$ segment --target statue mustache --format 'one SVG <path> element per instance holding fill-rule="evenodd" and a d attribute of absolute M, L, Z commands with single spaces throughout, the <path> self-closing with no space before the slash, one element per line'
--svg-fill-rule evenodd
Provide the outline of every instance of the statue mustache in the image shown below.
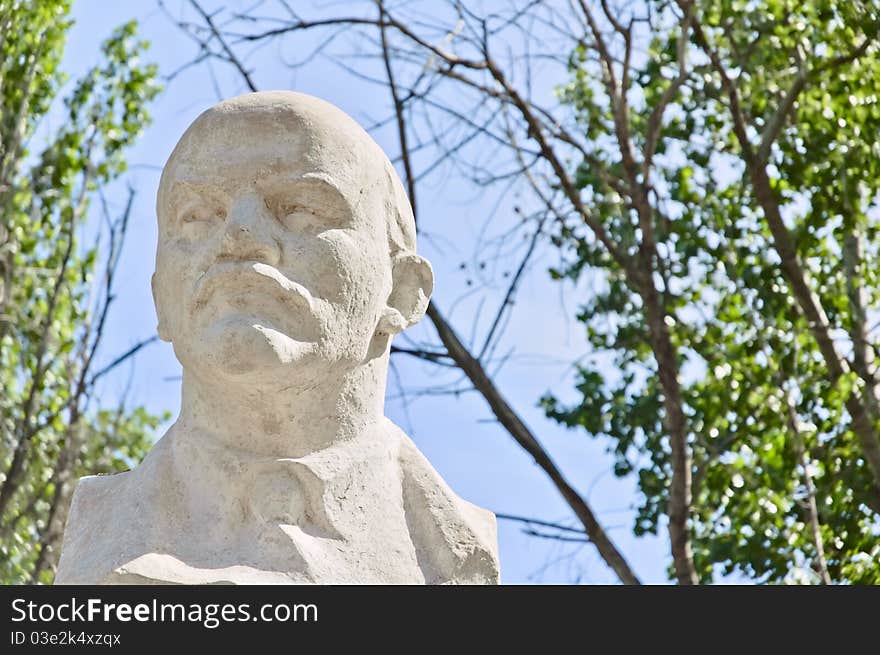
<path fill-rule="evenodd" d="M 265 263 L 250 261 L 228 261 L 213 264 L 197 279 L 194 285 L 191 304 L 193 309 L 199 309 L 205 306 L 218 289 L 228 285 L 235 287 L 255 285 L 258 290 L 265 290 L 273 295 L 294 311 L 314 315 L 317 301 L 303 285 L 290 279 L 275 268 Z"/>

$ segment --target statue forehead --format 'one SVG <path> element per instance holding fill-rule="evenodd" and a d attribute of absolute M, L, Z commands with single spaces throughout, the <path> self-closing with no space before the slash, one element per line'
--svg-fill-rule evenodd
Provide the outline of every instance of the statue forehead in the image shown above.
<path fill-rule="evenodd" d="M 182 176 L 211 177 L 232 179 L 282 171 L 294 173 L 325 172 L 339 184 L 340 190 L 355 192 L 369 185 L 376 172 L 387 159 L 369 135 L 349 116 L 331 104 L 314 97 L 293 92 L 263 92 L 243 95 L 219 103 L 202 114 L 191 124 L 176 146 L 164 168 L 159 190 L 159 204 L 161 208 L 169 184 Z"/>

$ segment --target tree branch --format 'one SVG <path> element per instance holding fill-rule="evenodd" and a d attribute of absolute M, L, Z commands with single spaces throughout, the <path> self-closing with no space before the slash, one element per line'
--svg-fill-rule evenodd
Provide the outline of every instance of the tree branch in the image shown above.
<path fill-rule="evenodd" d="M 249 89 L 253 92 L 258 90 L 249 73 L 239 58 L 235 56 L 226 41 L 218 30 L 211 17 L 201 6 L 197 0 L 190 0 L 190 3 L 203 18 L 209 27 L 211 32 L 218 41 L 221 47 L 228 57 L 228 61 L 234 65 L 241 75 Z"/>
<path fill-rule="evenodd" d="M 733 120 L 733 127 L 756 199 L 762 210 L 773 238 L 773 245 L 781 260 L 780 266 L 791 287 L 793 295 L 805 317 L 825 363 L 829 380 L 834 385 L 850 371 L 849 363 L 836 350 L 827 317 L 819 299 L 814 293 L 807 280 L 807 276 L 799 260 L 794 240 L 783 220 L 777 198 L 765 166 L 758 158 L 748 138 L 745 116 L 741 108 L 738 89 L 727 73 L 718 53 L 708 41 L 699 22 L 694 18 L 693 29 L 696 42 L 707 55 L 720 78 L 730 104 L 728 108 Z M 852 420 L 852 429 L 858 437 L 863 453 L 872 473 L 872 493 L 876 502 L 880 501 L 880 435 L 876 432 L 880 413 L 876 387 L 867 387 L 861 395 L 854 391 L 847 396 L 845 403 Z M 677 0 L 680 7 L 685 0 Z"/>

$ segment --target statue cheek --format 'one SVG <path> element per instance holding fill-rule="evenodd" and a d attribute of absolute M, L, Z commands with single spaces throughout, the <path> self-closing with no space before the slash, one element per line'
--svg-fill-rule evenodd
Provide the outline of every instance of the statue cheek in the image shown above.
<path fill-rule="evenodd" d="M 164 334 L 173 341 L 180 336 L 182 326 L 186 326 L 190 318 L 188 314 L 188 301 L 192 293 L 197 274 L 198 262 L 191 256 L 183 256 L 177 248 L 165 248 L 157 259 L 154 287 L 154 296 L 159 326 Z"/>
<path fill-rule="evenodd" d="M 332 303 L 339 305 L 348 305 L 362 303 L 364 298 L 374 295 L 378 289 L 377 282 L 381 281 L 380 264 L 382 260 L 381 255 L 370 241 L 362 238 L 355 230 L 327 230 L 314 238 L 314 243 L 310 246 L 315 258 L 315 279 L 313 292 Z"/>

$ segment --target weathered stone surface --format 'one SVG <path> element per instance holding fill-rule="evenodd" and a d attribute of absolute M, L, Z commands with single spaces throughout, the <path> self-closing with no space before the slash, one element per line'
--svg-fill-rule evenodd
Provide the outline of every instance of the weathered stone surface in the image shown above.
<path fill-rule="evenodd" d="M 423 317 L 434 282 L 429 263 L 415 252 L 415 229 L 411 209 L 400 181 L 382 150 L 349 116 L 320 99 L 287 91 L 237 96 L 204 112 L 181 138 L 164 169 L 157 200 L 159 240 L 153 286 L 161 338 L 171 342 L 184 371 L 181 415 L 137 469 L 121 474 L 82 478 L 75 491 L 56 579 L 57 583 L 497 583 L 498 575 L 495 517 L 489 512 L 463 501 L 447 486 L 407 436 L 384 416 L 384 395 L 391 338 Z"/>

